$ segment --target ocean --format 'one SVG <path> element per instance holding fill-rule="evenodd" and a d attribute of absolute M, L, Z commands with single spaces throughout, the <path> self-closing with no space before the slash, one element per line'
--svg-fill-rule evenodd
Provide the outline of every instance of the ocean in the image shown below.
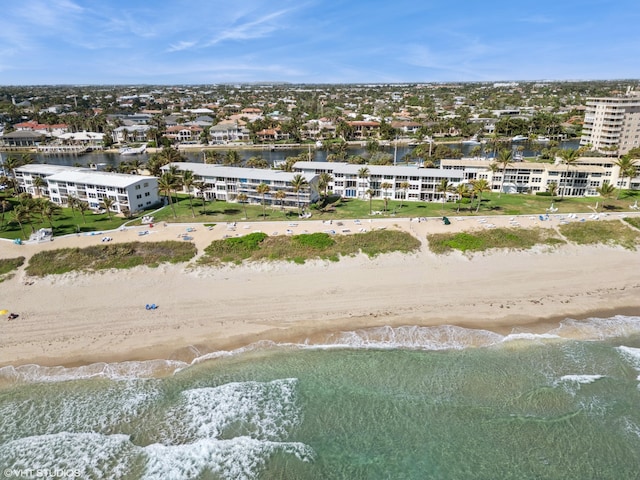
<path fill-rule="evenodd" d="M 522 328 L 507 334 L 449 326 L 380 328 L 330 335 L 322 346 L 261 343 L 236 351 L 205 355 L 188 364 L 175 361 L 130 362 L 73 368 L 29 366 L 0 368 L 0 464 L 5 478 L 168 479 L 613 479 L 640 479 L 640 317 L 619 316 L 578 321 L 568 319 L 540 333 Z"/>

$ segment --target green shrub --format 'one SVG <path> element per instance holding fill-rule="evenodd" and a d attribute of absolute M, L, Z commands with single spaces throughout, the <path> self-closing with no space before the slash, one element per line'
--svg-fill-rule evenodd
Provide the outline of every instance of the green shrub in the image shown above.
<path fill-rule="evenodd" d="M 0 259 L 0 275 L 6 274 L 15 270 L 24 264 L 25 260 L 25 257 L 16 257 L 18 258 Z"/>
<path fill-rule="evenodd" d="M 576 222 L 563 225 L 559 227 L 560 232 L 570 241 L 574 242 L 581 245 L 595 244 L 618 245 L 628 249 L 635 250 L 640 243 L 640 234 L 623 223 L 616 221 L 599 221 L 595 222 Z"/>
<path fill-rule="evenodd" d="M 469 233 L 465 232 L 452 234 L 434 234 L 427 237 L 431 251 L 438 254 L 447 253 L 453 250 L 458 250 L 464 252 L 475 252 L 487 250 L 493 248 L 520 249 L 528 249 L 537 244 L 556 245 L 566 242 L 556 236 L 554 230 L 537 228 L 529 229 L 520 229 L 497 228 L 488 230 Z"/>
<path fill-rule="evenodd" d="M 640 217 L 625 217 L 623 220 L 628 223 L 632 226 L 636 228 L 640 229 Z"/>
<path fill-rule="evenodd" d="M 322 250 L 334 245 L 336 243 L 333 239 L 329 234 L 325 233 L 315 233 L 311 234 L 303 234 L 294 236 L 293 240 L 303 246 L 315 249 Z"/>
<path fill-rule="evenodd" d="M 60 274 L 72 271 L 85 271 L 109 269 L 126 269 L 141 265 L 152 267 L 157 266 L 162 263 L 175 263 L 186 262 L 196 255 L 196 246 L 189 242 L 164 241 L 162 242 L 135 242 L 116 244 L 103 244 L 82 248 L 70 248 L 38 252 L 32 256 L 26 269 L 27 274 L 35 276 L 41 276 L 53 274 Z"/>

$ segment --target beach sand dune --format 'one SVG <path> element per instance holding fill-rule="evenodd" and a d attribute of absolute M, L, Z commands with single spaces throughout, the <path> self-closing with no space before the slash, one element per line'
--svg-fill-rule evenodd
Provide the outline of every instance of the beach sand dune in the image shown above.
<path fill-rule="evenodd" d="M 526 252 L 500 251 L 469 257 L 457 253 L 444 256 L 433 255 L 424 244 L 419 252 L 407 255 L 394 253 L 371 259 L 363 255 L 334 262 L 312 261 L 304 265 L 276 262 L 212 268 L 184 264 L 87 274 L 76 273 L 40 278 L 27 278 L 23 271 L 1 284 L 0 307 L 19 313 L 21 317 L 10 321 L 1 316 L 0 365 L 35 363 L 43 365 L 76 365 L 94 362 L 167 358 L 190 360 L 199 354 L 246 345 L 260 340 L 287 341 L 320 340 L 329 333 L 378 326 L 455 324 L 468 327 L 510 331 L 514 326 L 593 316 L 640 312 L 640 276 L 637 252 L 620 248 L 563 246 L 552 250 L 540 247 Z M 188 227 L 199 252 L 214 239 L 259 230 L 270 234 L 293 229 L 296 233 L 337 229 L 320 221 L 292 225 L 285 223 L 237 224 L 235 231 L 222 224 L 209 229 L 200 225 L 156 226 L 147 235 L 138 236 L 139 227 L 109 233 L 114 242 L 177 239 Z M 412 232 L 425 243 L 427 233 L 485 228 L 487 222 L 497 226 L 514 224 L 508 217 L 495 217 L 480 221 L 473 217 L 444 226 L 440 220 L 392 219 L 360 222 L 361 228 L 397 228 Z M 4 242 L 0 243 L 1 257 L 29 256 L 43 249 L 100 244 L 101 235 L 63 237 L 44 244 L 19 246 Z M 528 217 L 517 220 L 520 225 L 552 228 L 554 224 Z M 345 221 L 345 229 L 356 231 L 354 221 Z M 155 303 L 159 308 L 147 311 L 145 305 Z"/>

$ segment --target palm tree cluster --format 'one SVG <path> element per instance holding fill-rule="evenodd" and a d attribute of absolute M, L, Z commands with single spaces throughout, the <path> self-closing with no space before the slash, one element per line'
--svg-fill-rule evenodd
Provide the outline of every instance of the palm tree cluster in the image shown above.
<path fill-rule="evenodd" d="M 56 216 L 60 214 L 61 210 L 60 206 L 45 198 L 33 198 L 29 193 L 23 193 L 18 196 L 19 203 L 12 208 L 10 221 L 18 224 L 22 233 L 23 238 L 28 238 L 25 225 L 31 226 L 31 234 L 35 233 L 36 225 L 47 222 L 50 228 L 54 228 L 53 222 Z M 5 212 L 11 208 L 11 204 L 6 200 L 1 201 L 2 215 L 2 227 L 5 228 Z"/>

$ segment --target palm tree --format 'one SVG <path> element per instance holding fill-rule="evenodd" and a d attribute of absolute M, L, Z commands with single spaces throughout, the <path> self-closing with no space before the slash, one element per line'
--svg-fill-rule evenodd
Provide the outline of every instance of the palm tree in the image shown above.
<path fill-rule="evenodd" d="M 78 204 L 79 200 L 78 198 L 70 194 L 67 198 L 66 202 L 68 207 L 71 208 L 72 212 L 72 217 L 76 218 L 75 217 L 75 210 Z"/>
<path fill-rule="evenodd" d="M 567 177 L 569 177 L 570 167 L 575 166 L 578 162 L 578 160 L 580 155 L 578 150 L 570 149 L 563 149 L 559 154 L 562 160 L 562 163 L 567 166 Z M 566 186 L 560 189 L 561 193 L 561 198 L 563 198 L 566 190 Z M 574 183 L 572 180 L 572 185 Z"/>
<path fill-rule="evenodd" d="M 133 159 L 129 161 L 129 166 L 131 170 L 138 174 L 142 165 L 140 159 L 136 158 Z"/>
<path fill-rule="evenodd" d="M 61 210 L 60 206 L 48 200 L 41 211 L 42 215 L 48 219 L 50 227 L 53 231 L 54 226 L 53 225 L 53 220 L 55 216 L 59 214 Z"/>
<path fill-rule="evenodd" d="M 169 147 L 164 147 L 160 152 L 153 154 L 147 163 L 147 168 L 152 176 L 161 176 L 161 168 L 167 164 L 180 162 L 184 161 L 184 157 L 176 149 Z"/>
<path fill-rule="evenodd" d="M 249 219 L 248 218 L 246 207 L 246 203 L 248 199 L 247 195 L 243 193 L 239 193 L 236 197 L 237 201 L 243 204 L 243 207 L 245 215 L 245 219 Z"/>
<path fill-rule="evenodd" d="M 482 193 L 490 191 L 490 187 L 488 183 L 485 179 L 478 179 L 471 182 L 473 189 L 474 193 L 477 195 L 478 199 L 477 207 L 475 212 L 478 213 L 482 200 Z"/>
<path fill-rule="evenodd" d="M 221 152 L 216 150 L 206 150 L 204 156 L 204 163 L 207 164 L 219 164 L 223 163 L 223 156 Z"/>
<path fill-rule="evenodd" d="M 164 193 L 173 212 L 175 219 L 177 216 L 174 205 L 173 206 L 172 192 L 177 186 L 178 183 L 174 174 L 169 171 L 164 171 L 161 175 L 158 180 L 158 189 Z"/>
<path fill-rule="evenodd" d="M 498 154 L 498 158 L 497 163 L 501 166 L 502 172 L 500 191 L 498 196 L 500 197 L 503 191 L 506 174 L 506 170 L 508 166 L 512 163 L 513 158 L 513 154 L 511 150 L 506 149 L 502 149 Z"/>
<path fill-rule="evenodd" d="M 87 202 L 78 200 L 77 205 L 76 205 L 79 210 L 81 213 L 83 219 L 83 223 L 87 224 L 86 223 L 85 212 L 90 209 L 89 208 L 89 204 Z"/>
<path fill-rule="evenodd" d="M 550 196 L 554 197 L 557 195 L 558 187 L 558 186 L 557 182 L 550 182 L 547 187 L 547 191 L 550 195 Z"/>
<path fill-rule="evenodd" d="M 480 157 L 482 152 L 482 147 L 478 145 L 473 147 L 472 147 L 469 153 L 471 157 L 476 158 Z"/>
<path fill-rule="evenodd" d="M 240 165 L 241 161 L 240 155 L 239 155 L 238 151 L 234 150 L 229 150 L 225 156 L 223 161 L 224 165 L 231 166 L 235 166 Z"/>
<path fill-rule="evenodd" d="M 284 209 L 284 200 L 286 197 L 286 192 L 283 190 L 277 190 L 274 195 L 274 196 L 280 203 L 281 211 L 285 210 Z"/>
<path fill-rule="evenodd" d="M 304 189 L 308 187 L 308 183 L 305 177 L 300 174 L 295 174 L 290 183 L 294 192 L 296 193 L 297 197 L 298 210 L 300 214 L 300 207 L 299 192 Z"/>
<path fill-rule="evenodd" d="M 369 199 L 369 203 L 370 211 L 369 213 L 371 216 L 372 212 L 372 197 L 374 196 L 375 192 L 376 191 L 370 188 L 365 192 Z"/>
<path fill-rule="evenodd" d="M 436 187 L 436 191 L 442 193 L 442 214 L 444 214 L 444 205 L 446 201 L 446 194 L 452 190 L 452 186 L 447 178 L 442 178 L 439 185 Z"/>
<path fill-rule="evenodd" d="M 260 183 L 256 188 L 256 192 L 262 196 L 263 215 L 263 219 L 266 218 L 265 195 L 270 192 L 270 186 L 264 183 Z"/>
<path fill-rule="evenodd" d="M 323 197 L 326 201 L 328 188 L 331 183 L 333 180 L 333 178 L 331 174 L 327 172 L 322 172 L 319 176 L 318 184 L 318 188 L 323 192 Z"/>
<path fill-rule="evenodd" d="M 400 183 L 400 188 L 402 189 L 403 193 L 404 194 L 402 199 L 401 200 L 400 208 L 401 210 L 403 206 L 403 202 L 406 198 L 408 190 L 410 186 L 409 182 L 405 181 L 404 181 Z"/>
<path fill-rule="evenodd" d="M 2 223 L 2 227 L 4 227 L 5 217 L 5 212 L 8 211 L 11 206 L 10 202 L 4 199 L 0 202 L 0 208 L 2 211 Z"/>
<path fill-rule="evenodd" d="M 457 212 L 455 213 L 459 213 L 462 199 L 468 192 L 468 187 L 466 183 L 459 183 L 455 188 L 454 192 L 455 192 L 458 197 L 457 200 Z"/>
<path fill-rule="evenodd" d="M 615 186 L 611 184 L 607 181 L 604 181 L 602 186 L 597 188 L 596 191 L 605 199 L 607 199 L 611 197 L 615 190 Z M 603 202 L 603 209 L 604 207 L 604 200 Z"/>
<path fill-rule="evenodd" d="M 206 184 L 203 180 L 199 180 L 195 181 L 195 179 L 192 184 L 193 188 L 202 196 L 202 203 L 203 209 L 205 208 L 206 204 L 206 193 L 205 195 Z"/>
<path fill-rule="evenodd" d="M 625 176 L 629 178 L 631 184 L 631 179 L 635 176 L 636 172 L 636 168 L 637 160 L 632 158 L 628 155 L 624 155 L 614 163 L 619 169 L 619 177 L 624 181 Z M 617 198 L 618 200 L 620 198 L 620 194 L 622 190 L 622 186 L 618 191 Z M 631 188 L 631 185 L 628 186 Z"/>
<path fill-rule="evenodd" d="M 33 185 L 36 191 L 37 196 L 41 197 L 41 190 L 47 186 L 48 185 L 46 181 L 42 177 L 38 176 L 36 176 L 33 180 Z"/>
<path fill-rule="evenodd" d="M 370 172 L 368 168 L 366 167 L 361 167 L 358 171 L 358 178 L 363 179 L 363 180 L 369 178 L 370 174 Z M 364 188 L 363 191 L 364 193 Z"/>
<path fill-rule="evenodd" d="M 14 185 L 17 185 L 17 177 L 16 179 L 15 169 L 22 166 L 21 160 L 19 158 L 12 156 L 8 156 L 4 161 L 3 165 L 4 169 L 10 173 L 13 179 Z"/>
<path fill-rule="evenodd" d="M 12 219 L 19 224 L 22 234 L 23 238 L 27 240 L 27 235 L 24 229 L 24 224 L 30 222 L 30 215 L 28 210 L 29 209 L 21 205 L 15 207 L 12 213 Z"/>
<path fill-rule="evenodd" d="M 389 199 L 388 200 L 387 193 L 388 189 L 392 188 L 392 184 L 387 182 L 383 182 L 380 186 L 383 190 L 384 195 L 383 197 L 385 208 L 385 212 L 387 211 L 387 207 Z"/>
<path fill-rule="evenodd" d="M 181 178 L 181 183 L 183 187 L 187 190 L 190 207 L 192 213 L 192 217 L 195 218 L 195 212 L 193 207 L 191 191 L 194 186 L 195 181 L 194 172 L 190 170 L 183 170 Z"/>
<path fill-rule="evenodd" d="M 115 200 L 111 197 L 105 196 L 101 201 L 101 202 L 106 210 L 108 215 L 110 222 L 112 218 L 111 213 L 111 207 L 115 204 Z"/>

